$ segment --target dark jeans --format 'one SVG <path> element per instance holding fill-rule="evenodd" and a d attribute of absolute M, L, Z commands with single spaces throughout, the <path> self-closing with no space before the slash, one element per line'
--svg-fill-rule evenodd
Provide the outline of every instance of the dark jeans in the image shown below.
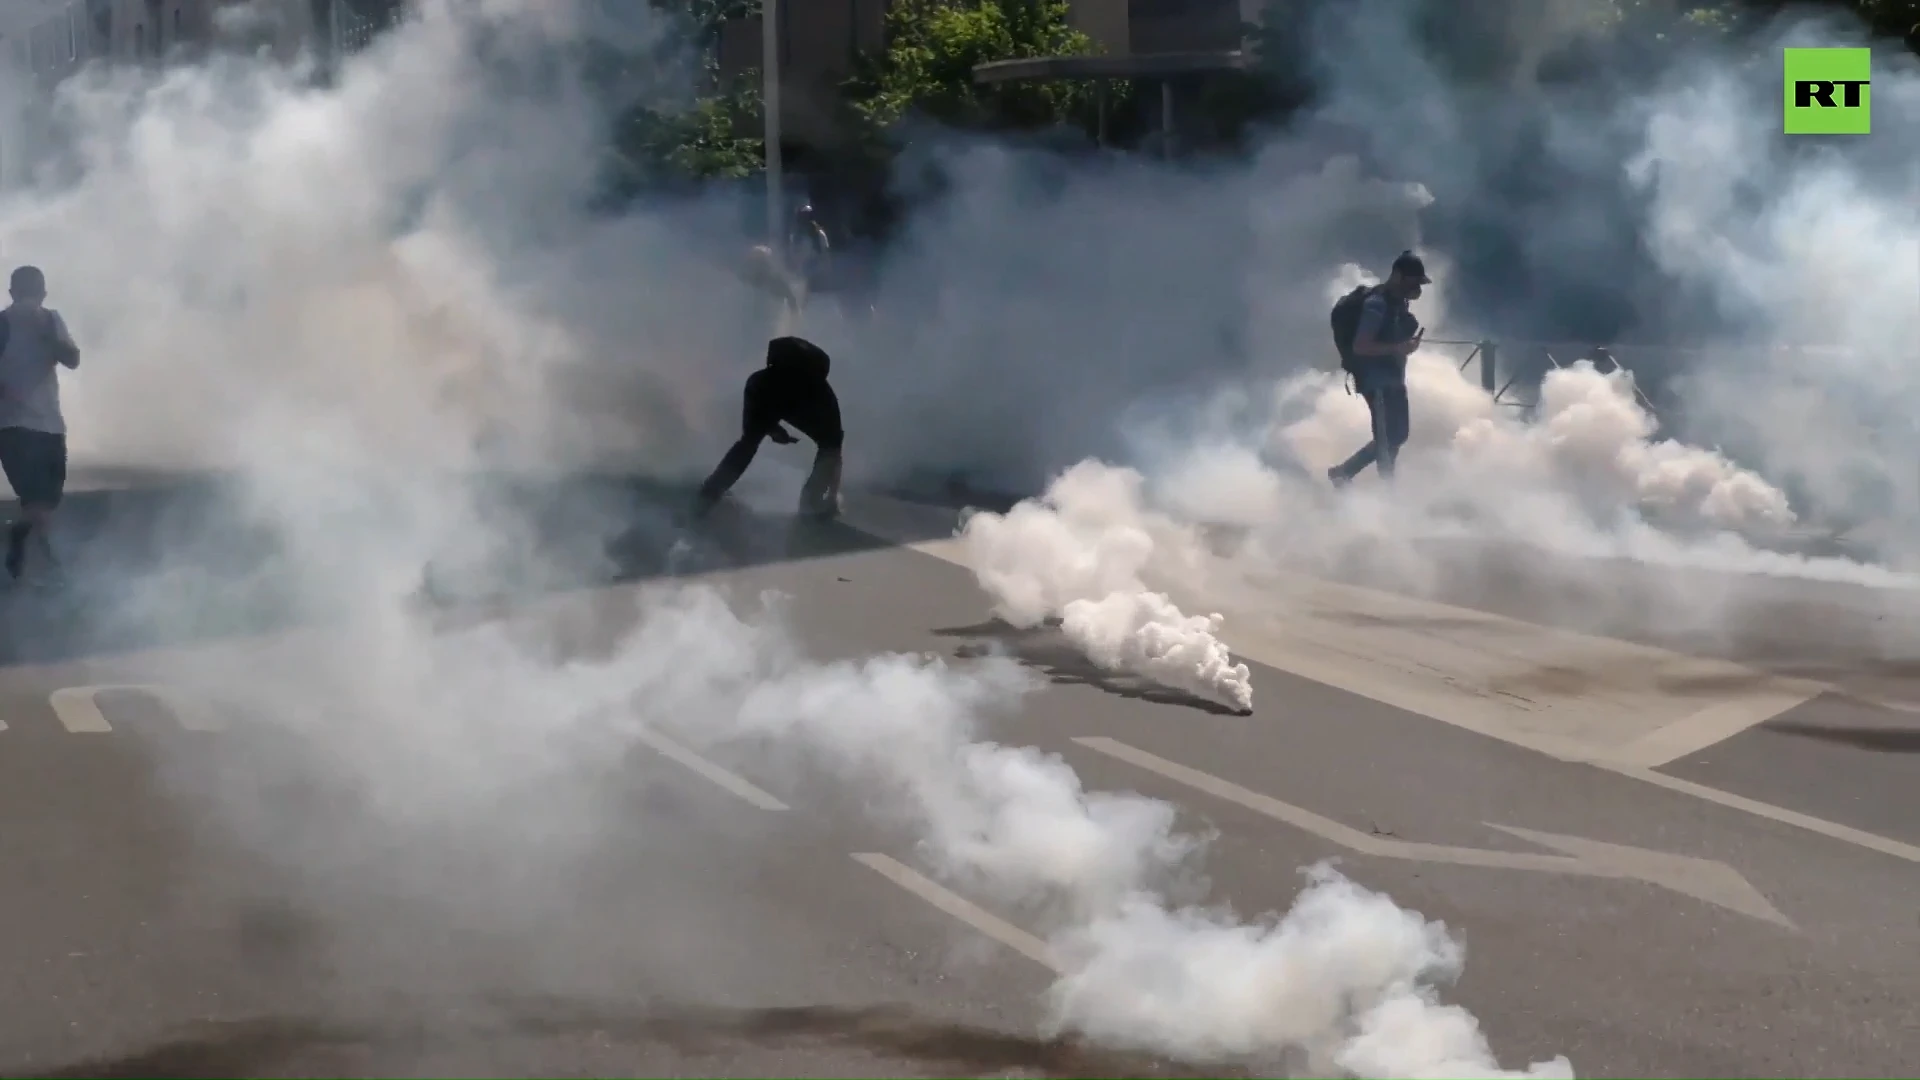
<path fill-rule="evenodd" d="M 0 428 L 0 467 L 24 509 L 54 509 L 62 502 L 67 471 L 67 449 L 64 435 L 17 427 Z"/>
<path fill-rule="evenodd" d="M 816 444 L 815 461 L 801 492 L 802 508 L 815 508 L 839 491 L 844 437 L 837 400 L 831 389 L 823 383 L 805 392 L 774 396 L 749 393 L 744 411 L 742 436 L 730 448 L 699 490 L 699 502 L 705 506 L 716 502 L 740 479 L 755 457 L 762 442 L 782 423 L 789 425 Z"/>
<path fill-rule="evenodd" d="M 1382 476 L 1392 477 L 1399 448 L 1408 440 L 1410 421 L 1405 375 L 1364 373 L 1355 377 L 1356 389 L 1367 402 L 1371 419 L 1372 439 L 1349 459 L 1334 469 L 1334 475 L 1349 480 L 1370 465 L 1376 465 Z"/>

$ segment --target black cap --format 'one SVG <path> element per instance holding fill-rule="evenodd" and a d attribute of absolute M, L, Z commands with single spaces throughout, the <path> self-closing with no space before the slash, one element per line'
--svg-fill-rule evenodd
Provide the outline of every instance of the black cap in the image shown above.
<path fill-rule="evenodd" d="M 20 266 L 13 271 L 10 278 L 10 291 L 15 294 L 24 295 L 44 296 L 47 291 L 44 273 L 37 266 Z"/>
<path fill-rule="evenodd" d="M 1423 260 L 1409 250 L 1404 252 L 1393 261 L 1392 272 L 1410 280 L 1423 284 L 1431 283 L 1431 279 L 1426 273 Z"/>

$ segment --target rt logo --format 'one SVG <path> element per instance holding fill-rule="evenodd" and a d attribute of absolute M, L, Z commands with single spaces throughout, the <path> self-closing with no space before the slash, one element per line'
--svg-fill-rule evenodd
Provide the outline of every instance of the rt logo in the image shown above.
<path fill-rule="evenodd" d="M 1871 100 L 1869 82 L 1870 50 L 1865 48 L 1789 48 L 1784 50 L 1784 133 L 1790 135 L 1864 135 L 1870 133 Z"/>

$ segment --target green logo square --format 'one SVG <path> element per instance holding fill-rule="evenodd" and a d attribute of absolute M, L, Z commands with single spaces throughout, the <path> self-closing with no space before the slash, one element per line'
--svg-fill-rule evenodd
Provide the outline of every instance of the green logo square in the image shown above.
<path fill-rule="evenodd" d="M 1870 48 L 1789 48 L 1784 50 L 1784 133 L 1791 135 L 1864 135 L 1870 133 Z"/>

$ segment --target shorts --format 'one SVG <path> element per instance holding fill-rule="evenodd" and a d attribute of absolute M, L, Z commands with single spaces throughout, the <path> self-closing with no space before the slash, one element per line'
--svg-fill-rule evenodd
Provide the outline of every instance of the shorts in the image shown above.
<path fill-rule="evenodd" d="M 0 467 L 23 508 L 52 510 L 61 503 L 67 476 L 67 449 L 64 435 L 17 427 L 0 428 Z"/>

